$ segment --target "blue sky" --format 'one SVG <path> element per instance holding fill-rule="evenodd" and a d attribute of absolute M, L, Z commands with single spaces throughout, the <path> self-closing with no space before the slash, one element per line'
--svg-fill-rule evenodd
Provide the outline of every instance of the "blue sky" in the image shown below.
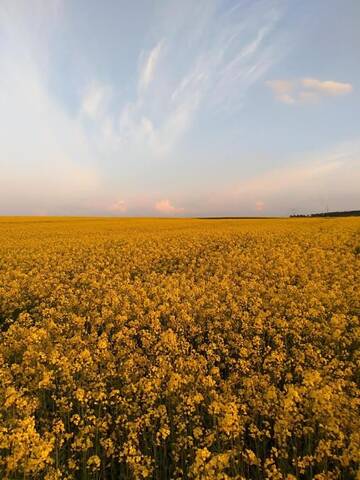
<path fill-rule="evenodd" d="M 177 216 L 220 215 L 283 215 L 316 211 L 360 209 L 360 2 L 356 0 L 283 1 L 273 0 L 122 1 L 118 0 L 0 0 L 0 214 L 129 215 Z"/>

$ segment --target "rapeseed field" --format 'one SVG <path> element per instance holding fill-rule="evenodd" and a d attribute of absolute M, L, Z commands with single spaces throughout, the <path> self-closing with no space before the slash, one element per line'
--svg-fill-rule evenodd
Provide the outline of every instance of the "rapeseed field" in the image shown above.
<path fill-rule="evenodd" d="M 178 219 L 12 218 L 0 218 L 0 479 L 191 479 L 206 480 L 285 479 L 360 479 L 360 436 L 359 397 L 360 219 L 184 220 Z"/>

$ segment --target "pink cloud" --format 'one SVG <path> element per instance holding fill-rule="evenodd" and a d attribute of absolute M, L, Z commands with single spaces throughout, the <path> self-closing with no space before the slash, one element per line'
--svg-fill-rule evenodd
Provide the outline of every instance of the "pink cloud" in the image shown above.
<path fill-rule="evenodd" d="M 164 199 L 155 203 L 155 210 L 156 210 L 161 213 L 166 214 L 176 214 L 185 212 L 184 208 L 180 208 L 176 207 L 173 205 L 171 203 L 168 199 Z"/>
<path fill-rule="evenodd" d="M 323 96 L 335 96 L 347 94 L 353 91 L 353 86 L 349 83 L 337 82 L 332 80 L 324 81 L 314 78 L 301 78 L 303 79 L 287 80 L 282 79 L 266 81 L 265 83 L 272 91 L 276 100 L 289 105 L 294 104 L 313 104 L 318 102 Z"/>
<path fill-rule="evenodd" d="M 263 211 L 265 206 L 265 203 L 264 202 L 259 200 L 260 201 L 257 201 L 255 205 L 255 209 L 258 211 Z"/>
<path fill-rule="evenodd" d="M 270 80 L 265 82 L 267 86 L 268 86 L 272 89 L 275 94 L 280 95 L 287 94 L 291 93 L 294 87 L 294 82 L 289 80 L 284 80 L 278 79 L 280 80 Z"/>
<path fill-rule="evenodd" d="M 353 89 L 351 84 L 347 83 L 332 81 L 321 81 L 317 79 L 313 78 L 304 78 L 301 82 L 304 87 L 307 88 L 318 91 L 318 92 L 330 95 L 340 95 L 350 93 Z"/>
<path fill-rule="evenodd" d="M 126 212 L 127 210 L 127 206 L 125 201 L 123 200 L 117 200 L 113 204 L 112 203 L 108 209 L 113 212 Z"/>

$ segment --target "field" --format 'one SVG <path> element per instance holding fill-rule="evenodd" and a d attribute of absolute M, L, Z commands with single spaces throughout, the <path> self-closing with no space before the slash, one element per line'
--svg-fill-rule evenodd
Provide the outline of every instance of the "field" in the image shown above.
<path fill-rule="evenodd" d="M 0 218 L 0 478 L 5 479 L 247 479 L 360 479 L 359 355 L 360 267 L 360 218 L 332 219 L 210 220 L 51 218 L 5 218 Z"/>

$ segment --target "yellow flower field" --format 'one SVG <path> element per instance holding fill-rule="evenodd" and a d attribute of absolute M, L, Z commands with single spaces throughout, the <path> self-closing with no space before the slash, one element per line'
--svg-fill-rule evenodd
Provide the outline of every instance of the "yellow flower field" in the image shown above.
<path fill-rule="evenodd" d="M 259 479 L 360 479 L 360 432 L 359 401 L 360 219 L 209 220 L 52 218 L 14 218 L 0 218 L 0 479 L 18 479 Z"/>

